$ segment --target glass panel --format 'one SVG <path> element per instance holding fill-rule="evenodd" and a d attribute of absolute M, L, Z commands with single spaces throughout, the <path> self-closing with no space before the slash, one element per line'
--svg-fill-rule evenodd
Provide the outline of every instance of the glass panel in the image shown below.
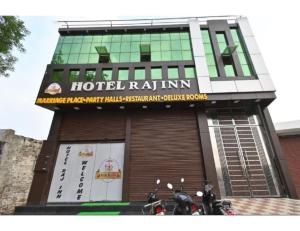
<path fill-rule="evenodd" d="M 203 42 L 205 43 L 209 43 L 210 45 L 210 36 L 208 30 L 201 30 L 202 38 Z"/>
<path fill-rule="evenodd" d="M 108 81 L 112 80 L 112 69 L 102 69 L 101 78 L 101 80 Z"/>
<path fill-rule="evenodd" d="M 89 35 L 90 36 L 83 36 L 83 43 L 91 43 L 93 40 L 93 36 Z"/>
<path fill-rule="evenodd" d="M 102 36 L 100 35 L 95 35 L 93 39 L 93 43 L 101 43 L 102 41 Z"/>
<path fill-rule="evenodd" d="M 171 50 L 181 50 L 181 44 L 180 40 L 173 40 L 175 41 L 171 41 Z"/>
<path fill-rule="evenodd" d="M 168 33 L 162 33 L 161 36 L 161 40 L 170 40 L 170 34 Z"/>
<path fill-rule="evenodd" d="M 215 65 L 211 65 L 213 66 L 208 66 L 208 69 L 210 77 L 218 77 L 218 73 Z"/>
<path fill-rule="evenodd" d="M 68 63 L 71 64 L 77 64 L 78 62 L 79 54 L 70 54 L 69 56 Z"/>
<path fill-rule="evenodd" d="M 79 56 L 78 63 L 80 64 L 84 64 L 88 63 L 89 54 L 80 54 Z"/>
<path fill-rule="evenodd" d="M 180 38 L 180 34 L 176 32 L 172 32 L 171 34 L 170 32 L 170 39 L 173 40 L 179 40 Z"/>
<path fill-rule="evenodd" d="M 91 81 L 95 79 L 96 75 L 96 70 L 94 69 L 90 69 L 92 70 L 86 70 L 85 74 L 85 78 L 87 81 Z"/>
<path fill-rule="evenodd" d="M 151 61 L 161 61 L 161 52 L 151 52 Z"/>
<path fill-rule="evenodd" d="M 188 39 L 189 40 L 190 39 L 189 34 L 189 32 L 181 32 L 180 34 L 180 38 L 183 39 Z"/>
<path fill-rule="evenodd" d="M 54 70 L 53 73 L 52 77 L 52 81 L 57 82 L 58 82 L 62 81 L 63 77 L 63 75 L 64 71 L 62 70 Z"/>
<path fill-rule="evenodd" d="M 171 50 L 171 45 L 170 41 L 162 41 L 161 44 L 161 50 L 162 50 L 166 51 L 164 50 L 168 51 Z"/>
<path fill-rule="evenodd" d="M 136 68 L 135 71 L 135 80 L 144 80 L 145 78 L 145 69 Z"/>
<path fill-rule="evenodd" d="M 83 39 L 83 36 L 74 36 L 73 43 L 82 43 Z"/>
<path fill-rule="evenodd" d="M 120 62 L 130 62 L 130 53 L 120 53 Z"/>
<path fill-rule="evenodd" d="M 162 53 L 162 61 L 170 61 L 171 59 L 171 52 L 169 51 L 165 51 L 163 52 Z"/>
<path fill-rule="evenodd" d="M 72 81 L 78 81 L 80 76 L 80 70 L 78 69 L 74 70 L 70 70 L 69 75 L 69 80 Z"/>
<path fill-rule="evenodd" d="M 73 43 L 71 47 L 71 48 L 70 52 L 73 53 L 80 53 L 81 45 L 82 44 L 79 44 Z"/>
<path fill-rule="evenodd" d="M 98 54 L 96 47 L 102 47 L 101 43 L 95 43 L 91 44 L 90 54 L 91 53 L 96 54 Z"/>
<path fill-rule="evenodd" d="M 64 36 L 63 44 L 64 43 L 72 43 L 74 38 L 73 36 Z"/>
<path fill-rule="evenodd" d="M 133 62 L 140 62 L 140 53 L 136 52 L 132 53 L 130 55 L 130 61 Z"/>
<path fill-rule="evenodd" d="M 241 65 L 243 72 L 244 76 L 251 76 L 252 75 L 249 67 L 247 63 L 246 65 Z"/>
<path fill-rule="evenodd" d="M 125 42 L 121 43 L 121 52 L 130 52 L 130 43 L 126 43 Z"/>
<path fill-rule="evenodd" d="M 171 52 L 172 56 L 172 60 L 182 60 L 182 56 L 181 51 L 173 51 Z"/>
<path fill-rule="evenodd" d="M 216 36 L 218 43 L 226 43 L 226 40 L 225 35 L 222 31 L 222 33 L 218 33 L 217 31 Z"/>
<path fill-rule="evenodd" d="M 112 42 L 121 42 L 121 40 L 122 36 L 120 35 L 115 35 L 117 34 L 113 35 L 112 36 Z"/>
<path fill-rule="evenodd" d="M 99 61 L 99 55 L 97 54 L 90 54 L 89 57 L 89 61 L 87 62 L 92 63 L 98 63 Z"/>
<path fill-rule="evenodd" d="M 192 53 L 191 51 L 182 51 L 182 56 L 183 60 L 193 60 Z"/>
<path fill-rule="evenodd" d="M 134 52 L 140 52 L 140 43 L 138 42 L 135 42 L 131 43 L 131 50 L 129 51 Z"/>
<path fill-rule="evenodd" d="M 211 44 L 204 44 L 204 50 L 206 54 L 213 54 L 213 52 Z"/>
<path fill-rule="evenodd" d="M 120 53 L 110 53 L 110 58 L 112 63 L 115 63 L 120 62 Z"/>
<path fill-rule="evenodd" d="M 214 56 L 213 54 L 210 54 L 206 55 L 206 60 L 208 65 L 215 65 L 215 61 Z"/>
<path fill-rule="evenodd" d="M 130 42 L 131 40 L 131 35 L 129 34 L 125 34 L 123 35 L 122 36 L 122 42 Z"/>
<path fill-rule="evenodd" d="M 184 68 L 185 72 L 185 77 L 188 78 L 195 78 L 196 77 L 195 68 L 193 67 L 186 67 Z"/>
<path fill-rule="evenodd" d="M 234 65 L 224 65 L 225 73 L 227 77 L 235 77 L 235 72 L 233 66 Z"/>
<path fill-rule="evenodd" d="M 119 69 L 118 74 L 118 80 L 128 80 L 129 70 L 127 69 Z"/>
<path fill-rule="evenodd" d="M 178 69 L 177 67 L 169 67 L 168 70 L 168 79 L 177 79 L 179 78 L 179 74 Z"/>
<path fill-rule="evenodd" d="M 111 45 L 110 52 L 120 52 L 120 47 L 121 43 L 112 43 Z"/>
<path fill-rule="evenodd" d="M 113 35 L 103 35 L 102 38 L 102 43 L 109 42 L 111 42 L 112 36 Z"/>
<path fill-rule="evenodd" d="M 226 43 L 218 43 L 219 47 L 220 53 L 224 53 L 222 52 L 226 49 L 227 45 Z"/>
<path fill-rule="evenodd" d="M 60 52 L 61 52 L 61 50 L 62 44 L 58 43 L 57 45 L 54 53 L 57 54 Z"/>
<path fill-rule="evenodd" d="M 131 38 L 131 41 L 140 41 L 141 37 L 141 35 L 139 34 L 133 34 Z"/>
<path fill-rule="evenodd" d="M 162 68 L 158 67 L 155 67 L 151 68 L 151 79 L 155 80 L 156 79 L 162 79 Z"/>
<path fill-rule="evenodd" d="M 190 40 L 181 40 L 182 51 L 183 50 L 191 50 Z"/>
<path fill-rule="evenodd" d="M 153 41 L 155 42 L 151 42 L 151 51 L 160 51 L 160 42 L 158 41 Z"/>
<path fill-rule="evenodd" d="M 71 48 L 71 44 L 62 44 L 62 49 L 61 47 L 62 53 L 65 53 L 63 54 L 68 53 L 69 53 Z"/>
<path fill-rule="evenodd" d="M 81 49 L 81 53 L 90 53 L 91 45 L 91 43 L 83 43 Z"/>
<path fill-rule="evenodd" d="M 238 53 L 238 55 L 241 65 L 247 65 L 248 63 L 244 53 Z"/>
<path fill-rule="evenodd" d="M 144 42 L 150 42 L 150 34 L 142 34 L 141 37 L 141 41 Z"/>
<path fill-rule="evenodd" d="M 151 41 L 156 41 L 154 40 L 158 41 L 156 40 L 161 40 L 161 35 L 158 33 L 152 33 L 150 37 L 151 37 Z"/>

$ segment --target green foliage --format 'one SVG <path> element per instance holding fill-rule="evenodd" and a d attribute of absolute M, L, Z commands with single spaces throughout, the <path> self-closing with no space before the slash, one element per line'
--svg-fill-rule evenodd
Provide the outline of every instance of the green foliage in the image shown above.
<path fill-rule="evenodd" d="M 15 49 L 23 53 L 25 49 L 22 42 L 26 36 L 30 34 L 30 33 L 26 28 L 23 21 L 17 17 L 13 16 L 0 16 L 0 76 L 9 77 L 9 71 L 14 71 L 14 65 L 17 61 L 17 57 L 13 56 L 12 52 Z"/>

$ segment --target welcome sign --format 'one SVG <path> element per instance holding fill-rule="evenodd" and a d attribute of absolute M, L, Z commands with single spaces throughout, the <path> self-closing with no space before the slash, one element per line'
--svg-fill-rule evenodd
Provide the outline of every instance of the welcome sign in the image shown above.
<path fill-rule="evenodd" d="M 124 143 L 97 143 L 95 144 L 64 144 L 60 145 L 49 194 L 48 198 L 48 202 L 76 202 L 99 201 L 122 201 L 122 195 L 123 170 L 124 154 Z"/>

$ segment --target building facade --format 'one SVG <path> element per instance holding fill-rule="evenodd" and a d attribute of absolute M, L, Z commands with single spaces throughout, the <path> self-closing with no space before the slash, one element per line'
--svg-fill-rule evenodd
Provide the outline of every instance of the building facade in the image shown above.
<path fill-rule="evenodd" d="M 35 172 L 27 204 L 66 203 L 97 201 L 145 201 L 145 194 L 153 189 L 157 178 L 161 179 L 160 197 L 168 199 L 170 193 L 165 185 L 170 182 L 176 185 L 181 177 L 185 177 L 185 190 L 191 194 L 203 189 L 203 183 L 208 180 L 213 184 L 218 197 L 297 197 L 287 166 L 287 161 L 282 151 L 267 107 L 276 98 L 275 89 L 247 19 L 243 17 L 221 17 L 213 18 L 190 18 L 122 21 L 98 21 L 96 25 L 75 25 L 71 22 L 59 29 L 60 36 L 51 63 L 47 67 L 37 98 L 36 104 L 55 112 L 48 139 L 44 143 L 35 168 Z"/>

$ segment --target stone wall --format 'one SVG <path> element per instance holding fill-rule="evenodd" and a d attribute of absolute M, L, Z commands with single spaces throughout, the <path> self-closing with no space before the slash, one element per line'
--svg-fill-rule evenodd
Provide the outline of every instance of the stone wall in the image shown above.
<path fill-rule="evenodd" d="M 22 136 L 16 135 L 14 130 L 0 130 L 0 146 L 2 143 L 2 151 L 0 157 L 0 214 L 12 214 L 15 207 L 26 204 L 27 198 L 30 188 L 33 176 L 33 171 L 36 159 L 40 151 L 42 145 L 42 141 L 36 140 Z"/>

